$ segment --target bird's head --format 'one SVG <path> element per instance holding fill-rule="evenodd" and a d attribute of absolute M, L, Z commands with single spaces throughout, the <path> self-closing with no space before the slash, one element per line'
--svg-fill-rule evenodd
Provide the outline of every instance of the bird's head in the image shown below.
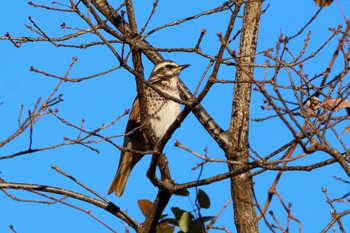
<path fill-rule="evenodd" d="M 184 69 L 190 66 L 191 65 L 185 64 L 187 65 L 180 65 L 170 60 L 166 60 L 156 65 L 151 74 L 149 81 L 150 81 L 153 83 L 173 78 L 174 77 L 178 77 L 179 73 Z"/>

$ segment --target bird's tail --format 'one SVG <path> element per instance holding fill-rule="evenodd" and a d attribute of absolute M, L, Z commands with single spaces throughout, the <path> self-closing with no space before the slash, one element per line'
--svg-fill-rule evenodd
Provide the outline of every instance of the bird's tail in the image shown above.
<path fill-rule="evenodd" d="M 123 193 L 129 176 L 132 169 L 134 165 L 133 160 L 133 156 L 131 152 L 125 152 L 121 157 L 120 163 L 119 164 L 118 169 L 108 190 L 108 194 L 110 194 L 114 191 L 116 195 L 120 197 Z"/>

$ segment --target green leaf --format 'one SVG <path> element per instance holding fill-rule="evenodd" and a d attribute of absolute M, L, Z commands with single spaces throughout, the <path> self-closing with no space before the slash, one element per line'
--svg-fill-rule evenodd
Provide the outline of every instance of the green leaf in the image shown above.
<path fill-rule="evenodd" d="M 205 222 L 212 220 L 214 217 L 215 216 L 204 216 L 206 217 L 202 217 L 195 220 L 193 222 L 199 221 L 204 223 Z"/>
<path fill-rule="evenodd" d="M 177 192 L 173 193 L 178 196 L 189 196 L 189 191 L 186 189 L 183 189 L 179 190 Z"/>
<path fill-rule="evenodd" d="M 153 203 L 151 201 L 144 199 L 140 199 L 142 200 L 138 200 L 138 205 L 143 215 L 146 217 L 150 210 L 151 210 Z"/>
<path fill-rule="evenodd" d="M 172 211 L 174 215 L 177 220 L 180 220 L 181 217 L 184 212 L 187 212 L 177 207 L 172 207 L 171 210 Z"/>
<path fill-rule="evenodd" d="M 179 221 L 179 226 L 182 231 L 186 233 L 188 232 L 191 226 L 191 217 L 190 213 L 186 212 L 183 212 L 183 213 Z"/>
<path fill-rule="evenodd" d="M 192 222 L 190 229 L 188 233 L 200 233 L 205 232 L 204 228 L 203 223 L 196 221 L 198 222 Z"/>
<path fill-rule="evenodd" d="M 205 222 L 210 220 L 214 218 L 213 216 L 207 216 L 199 218 L 198 218 L 192 221 L 191 224 L 190 231 L 187 233 L 199 233 L 206 232 L 204 226 L 204 224 Z"/>
<path fill-rule="evenodd" d="M 160 219 L 163 219 L 169 215 L 167 214 L 162 214 L 160 217 Z"/>
<path fill-rule="evenodd" d="M 199 189 L 199 191 L 197 195 L 197 199 L 200 207 L 203 208 L 208 209 L 210 206 L 210 199 L 208 195 L 201 189 Z"/>

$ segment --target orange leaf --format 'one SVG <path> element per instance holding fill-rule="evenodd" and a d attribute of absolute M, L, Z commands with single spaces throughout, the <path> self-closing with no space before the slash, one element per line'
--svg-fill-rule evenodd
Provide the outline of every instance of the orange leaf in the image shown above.
<path fill-rule="evenodd" d="M 151 210 L 153 203 L 151 201 L 144 199 L 140 199 L 142 200 L 138 200 L 138 205 L 143 215 L 146 217 L 150 210 Z"/>
<path fill-rule="evenodd" d="M 334 1 L 332 0 L 314 0 L 315 3 L 320 7 L 328 6 Z"/>
<path fill-rule="evenodd" d="M 175 229 L 175 227 L 173 226 L 168 225 L 164 223 L 162 224 L 158 224 L 156 228 L 156 233 L 173 233 Z"/>

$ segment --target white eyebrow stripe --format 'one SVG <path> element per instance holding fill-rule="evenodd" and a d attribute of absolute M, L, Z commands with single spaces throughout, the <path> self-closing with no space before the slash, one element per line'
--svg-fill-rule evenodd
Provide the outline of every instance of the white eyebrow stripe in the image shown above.
<path fill-rule="evenodd" d="M 179 65 L 172 61 L 166 61 L 162 62 L 156 65 L 156 68 L 155 66 L 154 71 L 160 70 L 168 65 L 172 65 L 176 67 L 176 66 L 180 66 Z"/>

